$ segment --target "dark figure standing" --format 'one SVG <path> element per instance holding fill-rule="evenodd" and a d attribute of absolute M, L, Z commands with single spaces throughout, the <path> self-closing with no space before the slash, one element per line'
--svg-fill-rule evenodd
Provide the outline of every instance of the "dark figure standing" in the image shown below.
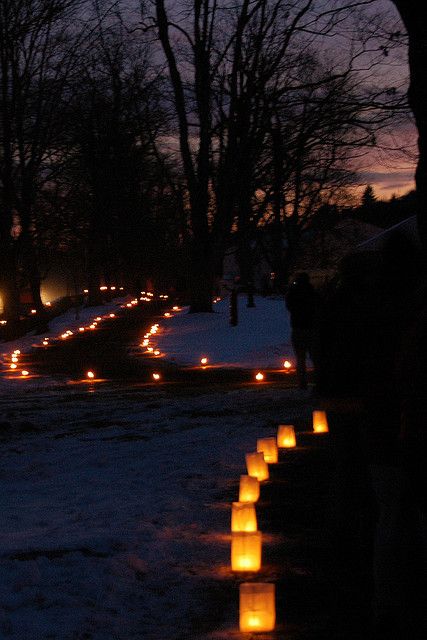
<path fill-rule="evenodd" d="M 301 273 L 297 275 L 289 288 L 285 298 L 286 305 L 290 315 L 290 320 L 292 332 L 291 339 L 296 358 L 298 384 L 301 389 L 307 389 L 306 360 L 308 356 L 312 357 L 314 334 L 314 324 L 316 309 L 316 294 L 314 289 L 309 280 L 308 273 Z"/>

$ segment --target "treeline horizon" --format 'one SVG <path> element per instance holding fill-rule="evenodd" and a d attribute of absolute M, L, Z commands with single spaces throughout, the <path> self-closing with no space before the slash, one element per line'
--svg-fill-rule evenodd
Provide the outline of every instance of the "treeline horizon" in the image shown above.
<path fill-rule="evenodd" d="M 376 12 L 372 6 L 294 0 L 184 1 L 179 5 L 161 0 L 139 6 L 90 0 L 4 0 L 0 9 L 0 290 L 10 331 L 19 319 L 21 291 L 31 291 L 34 308 L 43 315 L 40 285 L 59 255 L 67 256 L 76 283 L 85 278 L 89 291 L 88 305 L 98 303 L 100 283 L 119 282 L 132 289 L 146 281 L 178 283 L 188 292 L 191 311 L 209 311 L 216 282 L 222 277 L 223 258 L 231 235 L 238 238 L 238 261 L 243 283 L 252 282 L 257 228 L 268 223 L 274 231 L 271 269 L 285 280 L 308 221 L 325 205 L 342 207 L 349 202 L 349 190 L 357 181 L 357 165 L 361 158 L 410 118 L 406 98 L 406 78 L 392 70 L 401 64 L 405 37 L 396 16 Z M 391 68 L 385 83 L 384 68 Z"/>

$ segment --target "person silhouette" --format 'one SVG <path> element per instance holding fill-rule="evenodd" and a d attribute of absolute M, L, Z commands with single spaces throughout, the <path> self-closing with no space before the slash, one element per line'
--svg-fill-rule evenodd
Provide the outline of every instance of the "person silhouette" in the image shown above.
<path fill-rule="evenodd" d="M 299 389 L 307 389 L 307 373 L 306 364 L 307 356 L 312 357 L 314 334 L 314 325 L 317 302 L 316 292 L 311 284 L 307 273 L 304 272 L 297 274 L 290 286 L 285 297 L 285 303 L 290 315 L 291 333 L 291 340 L 296 359 L 297 377 Z"/>

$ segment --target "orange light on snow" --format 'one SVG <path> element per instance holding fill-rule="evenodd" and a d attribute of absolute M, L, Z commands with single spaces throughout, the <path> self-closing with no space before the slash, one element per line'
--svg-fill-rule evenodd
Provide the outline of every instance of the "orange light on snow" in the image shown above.
<path fill-rule="evenodd" d="M 257 521 L 255 507 L 253 503 L 245 502 L 232 502 L 231 527 L 232 532 L 252 532 L 257 531 Z"/>
<path fill-rule="evenodd" d="M 279 448 L 291 448 L 296 447 L 296 439 L 295 430 L 293 425 L 289 425 L 281 424 L 278 428 L 277 439 L 277 443 Z"/>
<path fill-rule="evenodd" d="M 273 464 L 278 462 L 278 451 L 276 437 L 265 437 L 257 440 L 257 451 L 263 453 L 265 461 Z"/>
<path fill-rule="evenodd" d="M 262 536 L 261 532 L 257 531 L 255 532 L 233 532 L 231 544 L 231 565 L 232 571 L 249 571 L 256 572 L 260 570 L 261 566 Z"/>
<path fill-rule="evenodd" d="M 250 502 L 255 503 L 259 498 L 260 492 L 260 488 L 259 481 L 256 477 L 247 475 L 240 475 L 239 494 L 239 502 Z"/>
<path fill-rule="evenodd" d="M 329 431 L 327 417 L 326 412 L 322 410 L 313 410 L 313 431 L 316 433 L 326 433 Z"/>
<path fill-rule="evenodd" d="M 255 477 L 261 482 L 269 478 L 269 471 L 267 463 L 265 461 L 264 454 L 261 452 L 255 452 L 251 453 L 247 453 L 245 457 L 248 475 Z"/>
<path fill-rule="evenodd" d="M 275 587 L 274 583 L 261 583 L 241 583 L 239 590 L 239 626 L 241 632 L 266 632 L 274 630 L 276 614 L 275 611 Z"/>

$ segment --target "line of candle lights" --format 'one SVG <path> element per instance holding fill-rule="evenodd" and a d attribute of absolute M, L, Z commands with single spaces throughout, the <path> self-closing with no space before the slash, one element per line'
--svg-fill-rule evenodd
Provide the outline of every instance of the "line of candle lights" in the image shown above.
<path fill-rule="evenodd" d="M 62 341 L 68 340 L 76 334 L 81 334 L 88 330 L 95 331 L 103 320 L 108 319 L 112 320 L 118 316 L 112 312 L 104 315 L 94 317 L 87 325 L 79 327 L 73 331 L 69 328 L 55 337 L 44 337 L 41 343 L 33 345 L 33 346 L 46 348 L 52 344 Z M 20 377 L 30 377 L 30 373 L 27 369 L 19 370 L 19 360 L 18 356 L 22 353 L 18 348 L 10 355 L 10 363 L 8 366 L 9 371 L 20 374 Z M 141 291 L 141 297 L 132 299 L 129 303 L 119 305 L 123 308 L 134 308 L 138 305 L 140 301 L 147 302 L 151 302 L 155 297 L 153 292 Z M 97 376 L 91 371 L 87 371 L 83 379 L 94 382 L 98 380 Z M 104 291 L 108 290 L 114 291 L 118 290 L 123 292 L 123 287 L 109 286 L 99 286 L 100 291 Z M 158 373 L 153 373 L 151 378 L 155 381 L 159 381 L 162 376 Z M 157 357 L 162 355 L 159 349 L 151 348 L 153 354 Z M 153 334 L 159 330 L 159 324 L 154 324 L 151 329 Z M 166 294 L 159 294 L 159 299 L 165 301 L 170 297 Z M 181 311 L 180 307 L 174 304 L 173 311 Z M 3 319 L 0 324 L 4 325 L 8 322 Z M 169 312 L 166 317 L 172 317 L 173 313 Z M 83 289 L 84 294 L 89 293 L 88 289 Z M 37 312 L 35 309 L 30 311 L 33 314 Z M 5 353 L 6 363 L 9 356 Z M 50 301 L 46 305 L 51 306 Z"/>
<path fill-rule="evenodd" d="M 269 464 L 277 464 L 279 449 L 288 449 L 297 447 L 295 427 L 289 424 L 279 424 L 276 436 L 270 436 L 257 439 L 257 451 L 245 454 L 247 475 L 240 475 L 239 492 L 239 501 L 231 504 L 231 570 L 235 572 L 248 573 L 259 573 L 262 565 L 262 533 L 258 530 L 255 505 L 260 495 L 260 483 L 269 479 Z M 275 584 L 270 582 L 242 582 L 239 586 L 239 628 L 241 632 L 268 632 L 275 630 L 276 618 L 275 605 L 276 591 Z M 312 423 L 313 433 L 328 433 L 328 424 L 326 412 L 317 409 L 312 412 Z"/>

